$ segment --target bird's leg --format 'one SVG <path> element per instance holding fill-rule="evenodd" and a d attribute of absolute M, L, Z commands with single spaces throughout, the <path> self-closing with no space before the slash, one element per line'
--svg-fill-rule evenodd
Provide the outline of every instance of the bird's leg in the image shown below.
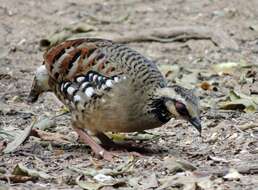
<path fill-rule="evenodd" d="M 120 151 L 125 152 L 126 152 L 130 151 L 128 154 L 130 155 L 137 156 L 143 156 L 140 153 L 136 152 L 135 151 L 136 148 L 132 146 L 133 145 L 126 143 L 128 144 L 121 144 L 113 142 L 108 136 L 101 132 L 97 132 L 95 135 L 101 142 L 103 145 L 109 147 L 107 148 L 112 148 L 118 150 L 116 149 L 120 149 Z M 131 151 L 129 150 L 133 150 Z"/>
<path fill-rule="evenodd" d="M 100 155 L 104 159 L 108 161 L 113 161 L 113 158 L 114 154 L 112 154 L 112 153 L 105 150 L 105 149 L 95 142 L 93 138 L 87 134 L 88 133 L 83 130 L 83 129 L 76 127 L 74 127 L 74 129 L 77 133 L 78 134 L 80 139 L 86 144 L 90 146 L 92 150 L 96 155 Z"/>
<path fill-rule="evenodd" d="M 108 147 L 109 148 L 113 147 L 117 147 L 117 144 L 113 141 L 105 134 L 101 132 L 97 132 L 95 135 L 101 142 L 103 145 Z"/>

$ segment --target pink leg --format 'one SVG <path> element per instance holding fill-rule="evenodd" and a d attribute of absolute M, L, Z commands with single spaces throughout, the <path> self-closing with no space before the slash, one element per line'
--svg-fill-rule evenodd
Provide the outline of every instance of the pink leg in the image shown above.
<path fill-rule="evenodd" d="M 91 136 L 88 135 L 84 130 L 77 127 L 74 127 L 74 129 L 78 134 L 81 140 L 86 144 L 90 146 L 93 152 L 97 155 L 99 155 L 104 159 L 108 161 L 113 161 L 113 158 L 114 154 L 111 154 L 113 153 L 107 151 L 94 141 Z"/>

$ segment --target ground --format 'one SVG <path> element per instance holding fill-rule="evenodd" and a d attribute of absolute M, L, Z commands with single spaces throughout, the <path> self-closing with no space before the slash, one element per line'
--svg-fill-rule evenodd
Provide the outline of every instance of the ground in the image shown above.
<path fill-rule="evenodd" d="M 79 189 L 83 187 L 87 189 L 98 189 L 95 184 L 100 184 L 100 172 L 107 181 L 102 189 L 240 189 L 258 189 L 258 147 L 257 124 L 258 118 L 257 111 L 257 86 L 258 20 L 258 1 L 224 0 L 177 0 L 171 1 L 145 0 L 111 1 L 103 0 L 58 0 L 54 1 L 46 0 L 0 0 L 0 129 L 13 135 L 31 125 L 34 119 L 50 118 L 63 110 L 62 105 L 51 92 L 44 95 L 33 106 L 25 102 L 31 86 L 35 70 L 42 62 L 43 49 L 42 39 L 50 39 L 53 34 L 60 32 L 81 24 L 92 30 L 82 35 L 86 36 L 102 37 L 104 32 L 106 39 L 115 34 L 126 35 L 131 31 L 144 35 L 145 32 L 160 28 L 169 28 L 185 26 L 195 27 L 204 26 L 220 38 L 219 43 L 209 38 L 192 38 L 163 43 L 153 41 L 128 43 L 132 47 L 151 59 L 163 69 L 164 74 L 172 73 L 167 79 L 190 88 L 195 88 L 201 100 L 201 114 L 203 129 L 201 138 L 196 130 L 184 121 L 172 119 L 169 123 L 158 129 L 149 130 L 147 134 L 134 134 L 129 136 L 135 143 L 152 150 L 141 157 L 132 158 L 125 155 L 110 163 L 94 157 L 87 146 L 79 145 L 76 141 L 76 136 L 70 126 L 69 115 L 61 116 L 54 119 L 55 125 L 47 132 L 66 135 L 71 142 L 64 145 L 32 136 L 13 152 L 8 154 L 0 154 L 0 189 Z M 5 176 L 17 175 L 13 168 L 22 167 L 21 164 L 27 168 L 36 170 L 36 176 L 22 182 L 13 177 L 8 180 Z M 7 136 L 0 133 L 0 141 L 9 143 Z M 224 39 L 217 31 L 227 35 Z M 120 134 L 117 138 L 124 140 L 124 136 Z M 33 174 L 21 174 L 31 177 Z"/>

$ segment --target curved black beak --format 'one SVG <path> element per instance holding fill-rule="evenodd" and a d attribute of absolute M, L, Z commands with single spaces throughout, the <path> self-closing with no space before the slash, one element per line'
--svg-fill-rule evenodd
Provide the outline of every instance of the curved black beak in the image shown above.
<path fill-rule="evenodd" d="M 41 93 L 39 86 L 37 85 L 37 81 L 35 76 L 31 87 L 31 88 L 30 92 L 27 98 L 27 103 L 30 103 L 28 104 L 36 102 L 38 98 Z"/>
<path fill-rule="evenodd" d="M 200 134 L 201 135 L 202 128 L 201 124 L 201 120 L 197 117 L 193 117 L 195 118 L 191 118 L 189 121 L 198 131 Z"/>

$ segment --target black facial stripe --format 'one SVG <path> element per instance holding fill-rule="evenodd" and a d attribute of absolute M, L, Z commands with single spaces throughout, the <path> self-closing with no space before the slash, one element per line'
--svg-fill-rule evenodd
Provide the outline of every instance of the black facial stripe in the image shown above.
<path fill-rule="evenodd" d="M 163 98 L 159 99 L 157 99 L 153 100 L 151 105 L 149 106 L 153 109 L 151 109 L 151 113 L 152 113 L 157 117 L 159 121 L 163 123 L 167 123 L 171 118 L 171 113 L 168 111 L 166 106 L 165 105 L 165 99 Z"/>

